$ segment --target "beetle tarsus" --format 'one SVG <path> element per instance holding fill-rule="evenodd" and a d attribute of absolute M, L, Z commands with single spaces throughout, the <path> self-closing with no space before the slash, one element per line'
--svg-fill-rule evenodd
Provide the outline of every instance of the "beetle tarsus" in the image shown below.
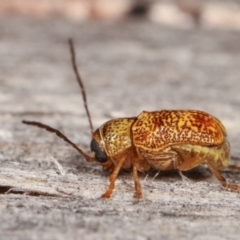
<path fill-rule="evenodd" d="M 142 197 L 142 192 L 135 192 L 134 194 L 134 198 L 137 199 L 141 199 Z"/>
<path fill-rule="evenodd" d="M 101 197 L 103 199 L 109 199 L 111 197 L 112 191 L 112 189 L 110 192 L 109 188 Z"/>

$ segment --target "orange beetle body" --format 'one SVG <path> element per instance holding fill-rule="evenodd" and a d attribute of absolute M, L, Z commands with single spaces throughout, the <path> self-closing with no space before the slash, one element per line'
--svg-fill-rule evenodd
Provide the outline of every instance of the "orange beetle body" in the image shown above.
<path fill-rule="evenodd" d="M 137 117 L 114 119 L 105 123 L 96 130 L 93 135 L 93 141 L 96 141 L 99 146 L 106 156 L 105 161 L 99 161 L 105 170 L 109 170 L 110 172 L 114 172 L 115 167 L 120 164 L 122 168 L 126 168 L 135 167 L 137 171 L 143 172 L 151 168 L 159 170 L 166 170 L 177 169 L 181 171 L 189 170 L 201 164 L 207 164 L 212 168 L 216 170 L 222 170 L 228 166 L 230 158 L 230 149 L 229 144 L 226 138 L 226 131 L 222 123 L 218 119 L 211 115 L 202 111 L 190 110 L 163 110 L 161 111 L 148 112 L 144 111 Z M 108 190 L 103 197 L 110 197 L 112 190 Z M 142 193 L 136 189 L 136 196 L 140 197 Z M 134 179 L 136 187 L 138 179 Z"/>
<path fill-rule="evenodd" d="M 147 170 L 151 167 L 158 170 L 169 170 L 173 169 L 188 170 L 198 165 L 205 159 L 211 159 L 212 164 L 218 169 L 224 169 L 228 164 L 230 157 L 230 150 L 229 145 L 226 139 L 226 130 L 220 121 L 216 118 L 202 111 L 188 110 L 161 110 L 163 111 L 148 112 L 144 111 L 136 118 L 123 118 L 111 120 L 102 125 L 99 129 L 95 131 L 93 137 L 98 143 L 107 156 L 107 161 L 103 165 L 104 168 L 114 167 L 121 158 L 124 158 L 122 168 L 130 168 L 133 164 L 133 155 L 136 159 L 137 165 L 137 170 L 142 172 Z"/>
<path fill-rule="evenodd" d="M 140 198 L 142 195 L 141 187 L 138 176 L 138 172 L 144 172 L 151 168 L 159 170 L 166 170 L 177 169 L 181 171 L 189 170 L 201 164 L 205 164 L 225 188 L 240 192 L 240 186 L 229 183 L 218 171 L 227 167 L 240 170 L 239 166 L 229 165 L 230 155 L 230 147 L 226 138 L 227 136 L 226 131 L 222 123 L 218 119 L 211 115 L 202 111 L 192 110 L 166 110 L 150 112 L 143 111 L 138 117 L 124 118 L 114 119 L 107 122 L 94 131 L 88 109 L 84 86 L 78 72 L 75 60 L 75 55 L 72 41 L 70 40 L 70 47 L 72 58 L 73 68 L 78 82 L 81 88 L 84 104 L 92 133 L 91 150 L 94 154 L 94 157 L 89 156 L 82 151 L 79 147 L 58 130 L 42 123 L 29 121 L 23 121 L 23 124 L 34 125 L 54 133 L 72 146 L 89 162 L 97 161 L 106 170 L 111 172 L 109 187 L 101 197 L 109 199 L 115 186 L 115 181 L 121 168 L 132 168 L 135 187 L 135 197 Z"/>

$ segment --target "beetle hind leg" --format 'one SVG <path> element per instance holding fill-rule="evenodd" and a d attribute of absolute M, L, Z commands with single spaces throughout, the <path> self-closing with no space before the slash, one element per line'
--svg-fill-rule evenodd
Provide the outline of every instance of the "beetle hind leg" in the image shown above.
<path fill-rule="evenodd" d="M 230 165 L 227 166 L 228 169 L 232 169 L 235 170 L 240 171 L 240 166 L 230 164 Z"/>
<path fill-rule="evenodd" d="M 213 167 L 210 163 L 206 161 L 206 163 L 213 175 L 217 178 L 224 188 L 238 192 L 240 192 L 240 185 L 239 185 L 228 183 L 226 179 Z"/>

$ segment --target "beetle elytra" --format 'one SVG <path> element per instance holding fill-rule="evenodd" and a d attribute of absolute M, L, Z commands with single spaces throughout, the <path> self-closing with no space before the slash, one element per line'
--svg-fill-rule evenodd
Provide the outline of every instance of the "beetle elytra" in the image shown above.
<path fill-rule="evenodd" d="M 222 170 L 227 167 L 235 169 L 240 169 L 234 165 L 229 165 L 230 155 L 230 147 L 227 138 L 227 134 L 224 126 L 218 119 L 211 115 L 202 111 L 192 110 L 165 110 L 150 112 L 143 111 L 139 116 L 135 117 L 114 119 L 107 122 L 94 131 L 87 104 L 85 90 L 77 68 L 75 57 L 75 52 L 72 40 L 69 40 L 73 69 L 81 89 L 84 105 L 92 133 L 91 150 L 94 154 L 94 158 L 85 153 L 64 135 L 60 131 L 42 123 L 30 121 L 23 121 L 24 124 L 33 125 L 54 133 L 72 146 L 89 162 L 97 161 L 103 168 L 111 173 L 110 179 L 110 183 L 102 198 L 110 198 L 115 186 L 115 181 L 121 168 L 127 169 L 132 168 L 135 187 L 135 197 L 142 198 L 142 191 L 138 176 L 138 172 L 144 172 L 151 168 L 158 170 L 166 170 L 177 169 L 181 171 L 189 170 L 201 164 L 207 165 L 214 176 L 219 180 L 223 187 L 232 190 L 240 192 L 240 186 L 230 183 L 220 174 L 218 170 Z"/>

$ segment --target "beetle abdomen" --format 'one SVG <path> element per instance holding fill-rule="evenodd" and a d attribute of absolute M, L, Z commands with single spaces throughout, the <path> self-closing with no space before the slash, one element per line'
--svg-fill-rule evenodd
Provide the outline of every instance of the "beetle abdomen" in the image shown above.
<path fill-rule="evenodd" d="M 141 148 L 147 151 L 158 151 L 172 145 L 179 144 L 190 144 L 206 146 L 216 146 L 224 142 L 226 135 L 226 131 L 224 127 L 220 121 L 216 118 L 209 114 L 201 111 L 189 110 L 163 110 L 161 111 L 149 112 L 143 111 L 138 117 L 137 121 L 135 121 L 132 127 L 132 131 L 133 141 L 135 147 Z"/>

